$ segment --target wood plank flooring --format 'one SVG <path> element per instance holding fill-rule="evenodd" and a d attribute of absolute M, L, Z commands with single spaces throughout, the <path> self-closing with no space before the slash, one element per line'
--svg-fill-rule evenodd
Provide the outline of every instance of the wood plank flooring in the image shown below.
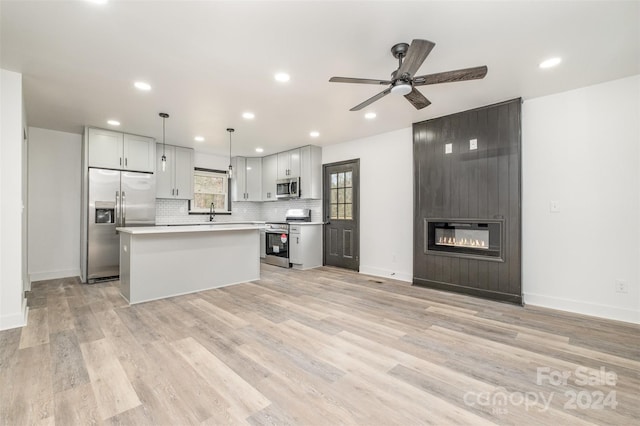
<path fill-rule="evenodd" d="M 30 311 L 27 327 L 0 332 L 0 425 L 52 424 L 63 425 L 324 425 L 347 424 L 373 425 L 464 424 L 637 424 L 640 420 L 640 326 L 533 307 L 521 307 L 451 294 L 332 268 L 298 271 L 263 265 L 259 281 L 131 306 L 119 296 L 118 282 L 82 286 L 76 278 L 36 282 L 28 296 Z"/>

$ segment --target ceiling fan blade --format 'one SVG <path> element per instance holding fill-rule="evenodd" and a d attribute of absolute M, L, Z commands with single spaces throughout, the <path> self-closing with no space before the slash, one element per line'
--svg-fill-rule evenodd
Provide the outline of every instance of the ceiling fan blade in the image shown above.
<path fill-rule="evenodd" d="M 391 91 L 391 86 L 383 91 L 374 96 L 370 98 L 358 105 L 350 109 L 350 111 L 358 111 L 369 105 L 374 102 L 390 93 Z"/>
<path fill-rule="evenodd" d="M 430 105 L 431 103 L 422 93 L 415 88 L 413 88 L 411 92 L 404 96 L 415 108 L 419 110 L 424 108 Z"/>
<path fill-rule="evenodd" d="M 413 85 L 418 86 L 436 84 L 469 80 L 480 79 L 484 78 L 488 70 L 486 66 L 485 66 L 449 71 L 421 76 L 418 76 L 413 79 Z"/>
<path fill-rule="evenodd" d="M 402 62 L 402 64 L 398 70 L 396 75 L 400 77 L 407 72 L 411 77 L 415 74 L 431 51 L 436 44 L 426 40 L 414 39 L 408 49 L 407 53 Z"/>
<path fill-rule="evenodd" d="M 360 78 L 336 77 L 332 77 L 328 82 L 350 83 L 371 84 L 383 85 L 387 85 L 391 84 L 391 81 L 385 80 L 368 79 Z"/>

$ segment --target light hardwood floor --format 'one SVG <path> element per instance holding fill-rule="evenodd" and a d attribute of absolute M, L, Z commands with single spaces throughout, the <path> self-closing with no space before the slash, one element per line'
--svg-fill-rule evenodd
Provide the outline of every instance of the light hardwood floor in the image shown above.
<path fill-rule="evenodd" d="M 74 278 L 36 282 L 28 298 L 30 309 L 27 327 L 0 332 L 0 423 L 8 425 L 39 424 L 75 425 L 100 424 L 146 425 L 231 424 L 369 425 L 468 424 L 638 424 L 640 417 L 640 326 L 537 308 L 525 308 L 411 286 L 406 283 L 366 276 L 332 268 L 298 271 L 262 265 L 262 280 L 129 307 L 120 296 L 117 282 L 86 286 Z"/>

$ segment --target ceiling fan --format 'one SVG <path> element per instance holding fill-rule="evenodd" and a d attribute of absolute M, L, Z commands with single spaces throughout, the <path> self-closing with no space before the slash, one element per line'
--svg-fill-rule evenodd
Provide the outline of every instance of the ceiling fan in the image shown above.
<path fill-rule="evenodd" d="M 484 78 L 488 70 L 486 66 L 475 67 L 419 76 L 414 76 L 433 48 L 436 44 L 427 40 L 415 39 L 410 44 L 404 43 L 395 44 L 391 49 L 391 53 L 399 62 L 399 68 L 392 72 L 390 80 L 383 80 L 341 77 L 331 77 L 329 82 L 389 85 L 387 89 L 370 98 L 349 110 L 356 111 L 360 110 L 390 93 L 396 93 L 403 96 L 417 109 L 425 108 L 432 103 L 415 87 L 419 86 Z"/>

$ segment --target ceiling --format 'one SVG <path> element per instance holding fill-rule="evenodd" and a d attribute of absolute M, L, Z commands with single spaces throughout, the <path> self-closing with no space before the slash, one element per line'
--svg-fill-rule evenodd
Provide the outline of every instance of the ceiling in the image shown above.
<path fill-rule="evenodd" d="M 167 111 L 166 142 L 220 155 L 229 155 L 227 127 L 234 127 L 233 155 L 263 155 L 311 143 L 328 145 L 408 127 L 411 123 L 518 97 L 528 99 L 640 73 L 640 1 L 468 1 L 367 1 L 111 1 L 102 5 L 84 1 L 1 1 L 1 68 L 22 73 L 28 125 L 80 134 L 84 125 L 108 128 L 107 119 L 119 119 L 122 131 L 162 138 L 162 122 L 157 113 Z M 330 76 L 387 79 L 398 64 L 389 51 L 392 45 L 416 38 L 431 40 L 437 45 L 416 74 L 420 75 L 487 64 L 489 72 L 483 80 L 441 84 L 419 88 L 433 104 L 418 112 L 404 99 L 390 94 L 359 113 L 348 110 L 382 90 L 382 86 L 328 83 Z M 564 59 L 558 68 L 539 70 L 539 62 L 555 55 Z M 132 86 L 138 79 L 152 84 L 152 91 L 142 93 Z M 275 82 L 273 75 L 284 70 L 292 76 L 288 83 Z M 246 120 L 240 115 L 247 110 L 256 114 L 254 120 Z M 368 110 L 378 113 L 374 121 L 363 118 Z M 309 138 L 313 129 L 321 133 L 317 139 Z M 205 142 L 194 142 L 195 135 L 205 136 Z M 255 154 L 255 147 L 264 147 L 264 154 Z"/>

